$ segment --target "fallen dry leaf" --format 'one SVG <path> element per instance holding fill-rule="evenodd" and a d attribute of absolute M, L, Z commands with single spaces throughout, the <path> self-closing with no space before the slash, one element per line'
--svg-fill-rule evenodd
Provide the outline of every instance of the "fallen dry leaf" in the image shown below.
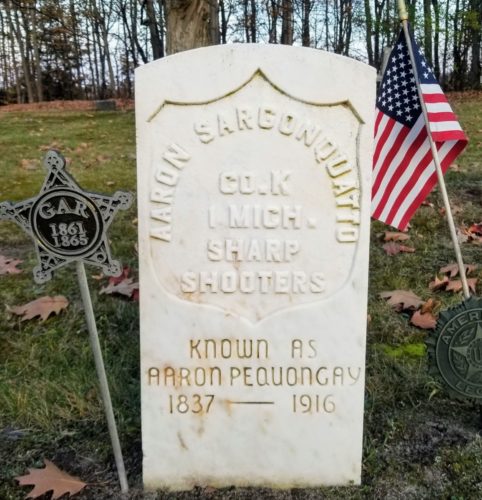
<path fill-rule="evenodd" d="M 37 159 L 21 159 L 20 163 L 20 167 L 25 170 L 36 170 L 40 165 L 40 161 Z"/>
<path fill-rule="evenodd" d="M 472 234 L 475 234 L 479 236 L 482 236 L 482 222 L 480 223 L 473 224 L 468 228 L 468 232 Z"/>
<path fill-rule="evenodd" d="M 129 277 L 131 270 L 128 266 L 124 266 L 122 271 L 121 275 L 120 275 L 116 277 L 115 276 L 109 277 L 109 284 L 118 284 Z"/>
<path fill-rule="evenodd" d="M 456 293 L 462 290 L 462 281 L 460 280 L 452 280 L 450 281 L 449 281 L 447 286 L 445 290 L 447 291 L 451 291 L 455 293 Z M 476 278 L 468 278 L 467 281 L 468 286 L 471 292 L 472 291 L 475 295 L 476 291 L 476 286 L 478 279 Z"/>
<path fill-rule="evenodd" d="M 9 274 L 18 274 L 22 272 L 22 270 L 17 268 L 17 265 L 23 262 L 22 260 L 10 258 L 2 255 L 0 255 L 0 275 Z"/>
<path fill-rule="evenodd" d="M 459 271 L 459 267 L 457 263 L 452 263 L 440 268 L 439 272 L 445 274 L 449 274 L 449 278 L 453 278 L 458 275 Z M 467 275 L 476 270 L 478 265 L 464 264 L 466 276 Z"/>
<path fill-rule="evenodd" d="M 408 234 L 400 232 L 395 232 L 385 231 L 384 234 L 384 241 L 405 241 L 409 239 L 411 238 Z"/>
<path fill-rule="evenodd" d="M 34 489 L 30 492 L 26 498 L 30 498 L 34 499 L 39 497 L 50 491 L 53 492 L 51 499 L 57 499 L 66 494 L 74 495 L 80 492 L 87 484 L 78 478 L 70 475 L 56 467 L 53 463 L 46 459 L 44 459 L 45 468 L 41 469 L 28 469 L 28 474 L 23 476 L 19 476 L 15 478 L 19 483 L 20 486 L 30 485 L 34 485 Z"/>
<path fill-rule="evenodd" d="M 138 297 L 139 282 L 134 282 L 133 278 L 126 278 L 121 281 L 117 283 L 110 283 L 105 287 L 100 290 L 99 294 L 109 294 L 107 295 L 118 294 L 123 295 L 136 301 Z"/>
<path fill-rule="evenodd" d="M 382 247 L 386 253 L 387 255 L 391 255 L 392 256 L 402 252 L 403 253 L 411 253 L 415 252 L 415 248 L 402 245 L 393 241 L 389 241 L 389 242 L 384 244 Z"/>
<path fill-rule="evenodd" d="M 107 286 L 101 289 L 100 294 L 118 294 L 123 295 L 137 301 L 139 297 L 139 286 L 138 282 L 134 282 L 133 278 L 129 277 L 131 270 L 129 267 L 124 267 L 121 275 L 117 277 L 110 277 L 109 281 Z"/>
<path fill-rule="evenodd" d="M 101 154 L 96 157 L 96 161 L 99 163 L 103 163 L 110 160 L 112 156 Z"/>
<path fill-rule="evenodd" d="M 460 243 L 471 243 L 477 245 L 482 245 L 482 223 L 474 223 L 469 227 L 463 226 L 465 225 L 460 226 L 457 230 L 457 237 Z"/>
<path fill-rule="evenodd" d="M 411 291 L 399 290 L 393 290 L 395 291 L 380 292 L 380 297 L 387 300 L 388 304 L 390 304 L 395 310 L 399 312 L 403 310 L 413 309 L 414 310 L 419 308 L 424 302 L 423 300 Z"/>
<path fill-rule="evenodd" d="M 430 312 L 422 313 L 419 309 L 411 316 L 410 323 L 420 328 L 425 329 L 435 329 L 437 321 L 436 317 Z"/>
<path fill-rule="evenodd" d="M 422 314 L 429 313 L 431 313 L 436 306 L 438 306 L 439 303 L 431 298 L 430 298 L 421 306 L 420 310 Z"/>
<path fill-rule="evenodd" d="M 69 305 L 69 301 L 63 296 L 57 296 L 53 297 L 45 296 L 20 306 L 7 307 L 8 312 L 22 317 L 21 321 L 29 320 L 34 318 L 40 316 L 42 323 L 52 314 L 58 314 Z"/>
<path fill-rule="evenodd" d="M 434 281 L 430 282 L 429 284 L 429 288 L 431 291 L 435 291 L 443 289 L 448 285 L 449 280 L 448 276 L 444 276 L 441 280 L 436 275 Z"/>
<path fill-rule="evenodd" d="M 74 152 L 78 154 L 86 152 L 85 151 L 85 149 L 87 149 L 89 145 L 87 144 L 89 143 L 81 142 L 74 150 Z"/>

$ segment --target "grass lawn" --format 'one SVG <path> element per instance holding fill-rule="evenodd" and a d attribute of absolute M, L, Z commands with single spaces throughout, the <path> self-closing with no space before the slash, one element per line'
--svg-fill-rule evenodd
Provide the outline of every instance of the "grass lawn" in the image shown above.
<path fill-rule="evenodd" d="M 413 220 L 408 244 L 417 251 L 390 256 L 383 251 L 380 234 L 388 228 L 379 223 L 373 223 L 370 262 L 369 312 L 363 485 L 359 487 L 281 492 L 254 490 L 196 490 L 190 494 L 142 496 L 138 355 L 138 303 L 97 293 L 107 281 L 95 279 L 98 269 L 87 267 L 108 376 L 131 489 L 130 498 L 393 498 L 444 498 L 463 499 L 482 498 L 482 419 L 475 404 L 453 400 L 427 372 L 424 331 L 409 325 L 408 315 L 395 313 L 378 295 L 382 291 L 401 289 L 413 291 L 423 298 L 437 300 L 436 312 L 460 301 L 461 295 L 429 290 L 428 285 L 441 266 L 454 261 L 454 254 L 437 191 L 428 198 L 433 205 L 421 207 Z M 22 259 L 23 274 L 0 275 L 0 500 L 22 499 L 30 489 L 19 487 L 13 477 L 25 474 L 30 467 L 41 467 L 44 457 L 90 484 L 77 498 L 90 499 L 120 498 L 117 479 L 74 271 L 72 264 L 55 273 L 55 278 L 43 286 L 34 283 L 31 272 L 36 260 L 31 239 L 13 223 L 0 222 L 0 255 Z M 83 188 L 108 194 L 120 189 L 135 192 L 135 137 L 133 112 L 45 111 L 32 113 L 0 113 L 0 201 L 25 199 L 38 193 L 45 174 L 40 162 L 49 146 L 59 149 L 71 162 L 68 169 Z M 457 163 L 458 167 L 447 174 L 448 191 L 456 210 L 456 225 L 482 222 L 482 95 L 455 98 L 454 106 L 472 142 Z M 113 255 L 137 274 L 135 206 L 119 214 L 109 232 Z M 6 306 L 21 305 L 44 295 L 64 295 L 71 301 L 67 310 L 42 323 L 37 320 L 23 321 L 6 313 Z M 467 264 L 481 264 L 482 247 L 464 242 L 462 249 Z M 482 279 L 482 268 L 472 275 Z"/>

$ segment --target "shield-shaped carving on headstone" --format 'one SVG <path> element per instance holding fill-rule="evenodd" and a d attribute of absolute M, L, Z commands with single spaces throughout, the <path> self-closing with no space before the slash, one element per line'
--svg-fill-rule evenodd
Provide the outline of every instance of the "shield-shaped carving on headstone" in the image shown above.
<path fill-rule="evenodd" d="M 360 221 L 360 189 L 358 157 L 359 131 L 362 121 L 348 100 L 340 102 L 310 102 L 295 96 L 258 70 L 247 80 L 208 101 L 190 102 L 165 100 L 149 119 L 152 132 L 158 138 L 153 144 L 150 178 L 154 181 L 149 204 L 149 227 L 152 267 L 160 285 L 170 294 L 199 305 L 210 305 L 256 322 L 276 311 L 326 299 L 343 287 L 351 272 L 357 247 Z"/>

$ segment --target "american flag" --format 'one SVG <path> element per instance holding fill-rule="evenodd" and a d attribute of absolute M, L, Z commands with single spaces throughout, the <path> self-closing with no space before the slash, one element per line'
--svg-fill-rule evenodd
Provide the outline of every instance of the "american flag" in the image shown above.
<path fill-rule="evenodd" d="M 436 172 L 414 74 L 404 34 L 403 28 L 388 61 L 377 99 L 377 111 L 375 125 L 375 148 L 373 164 L 372 205 L 372 217 L 401 230 L 405 229 L 410 219 L 437 182 Z M 467 145 L 467 139 L 460 125 L 422 52 L 410 35 L 423 97 L 427 110 L 431 134 L 437 148 L 443 173 Z"/>

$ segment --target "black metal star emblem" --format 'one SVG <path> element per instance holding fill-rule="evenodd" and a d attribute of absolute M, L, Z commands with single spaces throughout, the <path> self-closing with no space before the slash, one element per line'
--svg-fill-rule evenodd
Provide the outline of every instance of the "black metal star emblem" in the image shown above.
<path fill-rule="evenodd" d="M 65 170 L 65 160 L 59 152 L 51 150 L 47 154 L 44 161 L 48 173 L 40 192 L 36 197 L 16 203 L 6 202 L 0 203 L 0 219 L 14 221 L 31 236 L 34 240 L 39 261 L 39 265 L 34 268 L 34 279 L 38 284 L 51 280 L 53 271 L 70 262 L 79 260 L 102 268 L 105 275 L 118 276 L 122 270 L 120 263 L 111 257 L 106 232 L 118 210 L 128 208 L 132 202 L 132 194 L 119 191 L 112 196 L 103 195 L 84 191 Z"/>

